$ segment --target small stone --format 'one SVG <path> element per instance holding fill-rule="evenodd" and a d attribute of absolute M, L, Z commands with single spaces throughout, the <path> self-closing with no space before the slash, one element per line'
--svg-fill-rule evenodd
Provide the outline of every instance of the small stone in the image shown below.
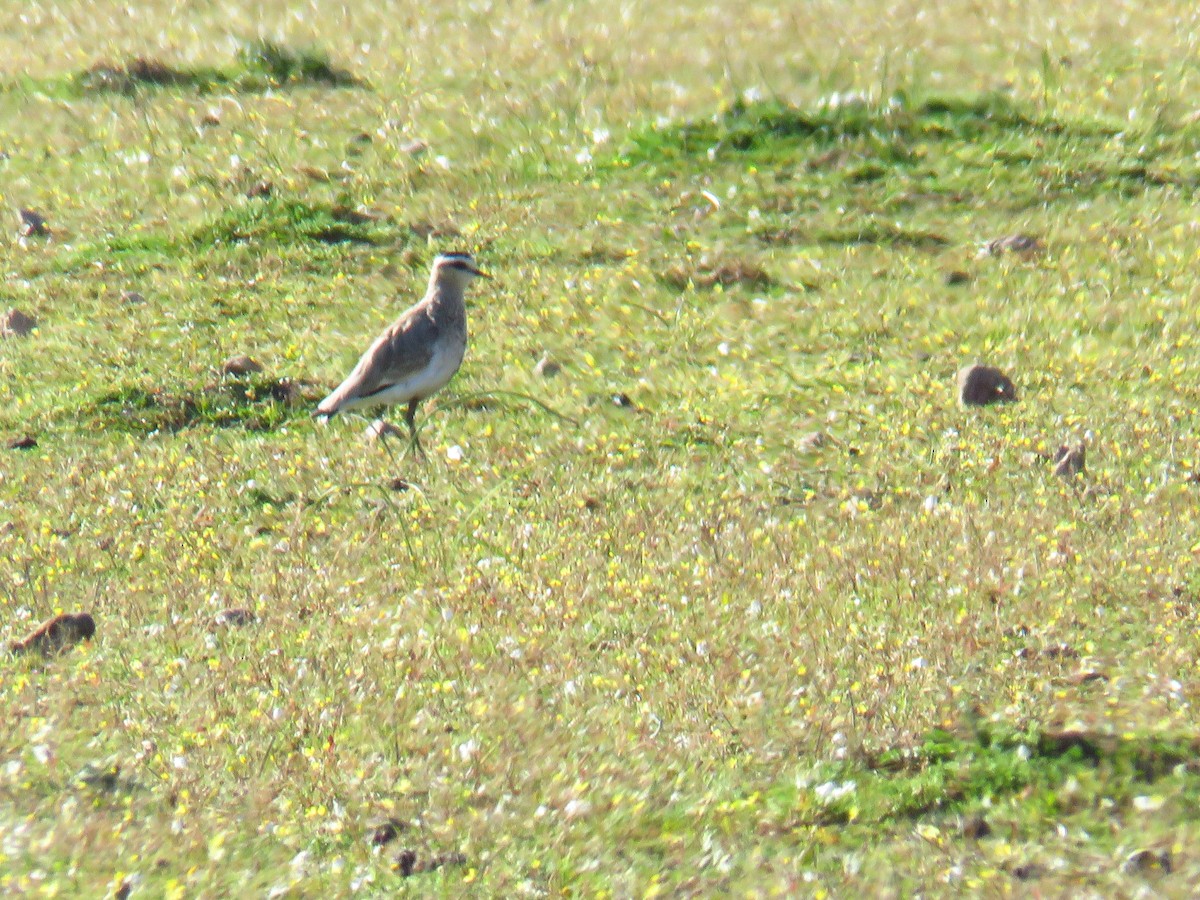
<path fill-rule="evenodd" d="M 619 392 L 611 396 L 612 403 L 619 408 L 630 409 L 636 409 L 636 405 L 629 395 L 623 392 Z"/>
<path fill-rule="evenodd" d="M 213 620 L 214 624 L 219 627 L 241 627 L 251 624 L 256 620 L 256 616 L 251 610 L 244 608 L 229 608 L 216 614 Z"/>
<path fill-rule="evenodd" d="M 50 235 L 50 229 L 44 217 L 36 211 L 28 208 L 23 208 L 18 211 L 19 223 L 19 235 L 23 237 L 43 237 Z"/>
<path fill-rule="evenodd" d="M 1000 402 L 1014 402 L 1017 398 L 1014 384 L 1006 375 L 997 368 L 981 365 L 972 365 L 962 368 L 957 375 L 957 382 L 960 404 L 964 406 L 982 406 Z"/>
<path fill-rule="evenodd" d="M 396 839 L 401 832 L 407 827 L 404 823 L 396 819 L 388 819 L 371 826 L 369 841 L 372 846 L 383 846 Z"/>
<path fill-rule="evenodd" d="M 27 450 L 36 448 L 39 445 L 37 440 L 32 434 L 27 434 L 11 439 L 7 444 L 7 448 L 15 450 Z"/>
<path fill-rule="evenodd" d="M 395 867 L 401 877 L 407 877 L 411 876 L 416 868 L 417 860 L 417 855 L 415 851 L 411 849 L 403 849 L 397 856 L 395 862 Z"/>
<path fill-rule="evenodd" d="M 1086 445 L 1081 442 L 1073 448 L 1063 445 L 1054 457 L 1055 466 L 1054 473 L 1058 477 L 1071 478 L 1084 472 L 1086 462 Z"/>
<path fill-rule="evenodd" d="M 429 147 L 428 143 L 419 139 L 414 139 L 406 142 L 398 148 L 401 153 L 412 156 L 418 156 L 428 151 Z"/>
<path fill-rule="evenodd" d="M 0 318 L 0 336 L 7 337 L 27 336 L 38 324 L 37 320 L 16 309 L 11 309 Z"/>
<path fill-rule="evenodd" d="M 124 303 L 132 305 L 141 304 L 145 302 L 144 296 L 140 292 L 129 290 L 123 290 L 120 295 L 120 300 Z"/>
<path fill-rule="evenodd" d="M 466 865 L 467 859 L 464 854 L 457 852 L 450 852 L 438 854 L 420 859 L 414 849 L 403 849 L 396 857 L 394 867 L 402 877 L 431 872 L 440 869 Z"/>
<path fill-rule="evenodd" d="M 274 186 L 270 180 L 262 179 L 255 182 L 246 192 L 246 196 L 249 198 L 270 197 L 273 192 Z"/>
<path fill-rule="evenodd" d="M 328 171 L 309 164 L 299 164 L 294 169 L 300 174 L 314 181 L 325 182 L 331 181 L 331 177 Z"/>
<path fill-rule="evenodd" d="M 40 652 L 47 655 L 64 649 L 82 640 L 91 639 L 95 633 L 95 621 L 89 613 L 60 614 L 46 621 L 22 640 L 11 644 L 12 653 L 17 654 L 32 652 Z"/>
<path fill-rule="evenodd" d="M 810 453 L 826 445 L 829 441 L 829 437 L 825 432 L 818 430 L 803 435 L 797 439 L 796 446 L 798 452 L 803 453 Z"/>
<path fill-rule="evenodd" d="M 959 286 L 970 282 L 971 278 L 970 274 L 961 270 L 955 270 L 947 273 L 944 277 L 944 283 L 948 286 Z"/>
<path fill-rule="evenodd" d="M 972 840 L 977 840 L 987 837 L 992 834 L 992 830 L 989 824 L 982 815 L 977 814 L 970 817 L 963 823 L 962 830 L 963 836 Z"/>
<path fill-rule="evenodd" d="M 1105 673 L 1094 670 L 1082 670 L 1071 675 L 1067 680 L 1071 685 L 1080 686 L 1097 681 L 1108 681 L 1108 677 Z"/>
<path fill-rule="evenodd" d="M 241 377 L 261 373 L 263 369 L 262 365 L 252 358 L 243 354 L 230 357 L 222 366 L 222 373 L 228 376 Z"/>
<path fill-rule="evenodd" d="M 539 361 L 534 368 L 534 374 L 546 378 L 552 377 L 559 374 L 562 370 L 562 366 L 551 358 L 548 353 L 544 353 Z"/>
<path fill-rule="evenodd" d="M 1173 868 L 1171 853 L 1166 849 L 1159 851 L 1148 849 L 1139 849 L 1129 854 L 1121 865 L 1122 871 L 1129 873 L 1144 873 L 1158 870 L 1166 874 L 1171 873 Z"/>
<path fill-rule="evenodd" d="M 384 218 L 384 213 L 363 207 L 353 207 L 343 204 L 337 204 L 331 211 L 332 217 L 337 221 L 352 225 L 360 226 L 380 221 Z"/>
<path fill-rule="evenodd" d="M 1006 254 L 1013 254 L 1028 258 L 1042 253 L 1045 248 L 1043 243 L 1037 238 L 1027 234 L 1019 233 L 989 241 L 979 253 L 980 257 L 992 256 L 997 257 Z"/>
<path fill-rule="evenodd" d="M 466 865 L 467 861 L 465 854 L 458 852 L 449 852 L 436 855 L 427 863 L 426 870 L 430 871 L 442 868 L 458 867 Z"/>
<path fill-rule="evenodd" d="M 1034 880 L 1042 877 L 1044 871 L 1042 867 L 1036 863 L 1032 862 L 1027 862 L 1015 866 L 1010 870 L 1012 875 L 1017 879 L 1023 881 Z"/>
<path fill-rule="evenodd" d="M 77 785 L 81 785 L 102 793 L 113 793 L 135 787 L 135 783 L 121 778 L 121 768 L 119 764 L 107 766 L 95 763 L 87 763 L 74 777 L 73 781 Z"/>
<path fill-rule="evenodd" d="M 200 127 L 204 128 L 215 127 L 221 125 L 221 119 L 218 111 L 210 108 L 199 120 Z"/>

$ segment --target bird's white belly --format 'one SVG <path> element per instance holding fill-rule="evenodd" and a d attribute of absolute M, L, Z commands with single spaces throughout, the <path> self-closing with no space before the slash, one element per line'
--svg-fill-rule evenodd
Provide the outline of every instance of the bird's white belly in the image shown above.
<path fill-rule="evenodd" d="M 443 342 L 434 352 L 429 364 L 426 368 L 382 391 L 376 393 L 359 401 L 365 406 L 388 405 L 407 402 L 414 399 L 424 399 L 446 385 L 461 365 L 465 351 L 465 346 L 456 346 L 451 342 Z"/>

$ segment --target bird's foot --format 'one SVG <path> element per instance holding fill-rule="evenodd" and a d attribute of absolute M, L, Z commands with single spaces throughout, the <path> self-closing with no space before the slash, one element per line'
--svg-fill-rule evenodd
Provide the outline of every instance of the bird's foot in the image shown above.
<path fill-rule="evenodd" d="M 382 419 L 377 419 L 370 424 L 365 434 L 367 440 L 371 442 L 382 442 L 386 447 L 386 440 L 390 437 L 397 437 L 403 433 L 400 429 Z"/>

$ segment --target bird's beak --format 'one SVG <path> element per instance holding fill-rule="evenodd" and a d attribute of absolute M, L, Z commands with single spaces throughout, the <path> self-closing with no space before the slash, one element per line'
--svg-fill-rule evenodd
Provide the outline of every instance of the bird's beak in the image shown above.
<path fill-rule="evenodd" d="M 476 276 L 486 279 L 491 280 L 492 276 L 481 270 L 476 267 L 473 271 Z"/>

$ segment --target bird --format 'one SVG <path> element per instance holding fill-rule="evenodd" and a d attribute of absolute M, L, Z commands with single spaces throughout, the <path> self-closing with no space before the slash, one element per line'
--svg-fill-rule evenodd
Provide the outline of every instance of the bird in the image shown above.
<path fill-rule="evenodd" d="M 467 347 L 467 328 L 464 298 L 467 286 L 477 277 L 491 278 L 480 270 L 470 254 L 461 252 L 440 253 L 434 260 L 425 297 L 407 310 L 371 344 L 347 378 L 319 403 L 313 416 L 327 421 L 338 412 L 407 403 L 405 418 L 413 448 L 423 456 L 415 424 L 415 415 L 420 403 L 444 387 L 459 369 Z"/>

